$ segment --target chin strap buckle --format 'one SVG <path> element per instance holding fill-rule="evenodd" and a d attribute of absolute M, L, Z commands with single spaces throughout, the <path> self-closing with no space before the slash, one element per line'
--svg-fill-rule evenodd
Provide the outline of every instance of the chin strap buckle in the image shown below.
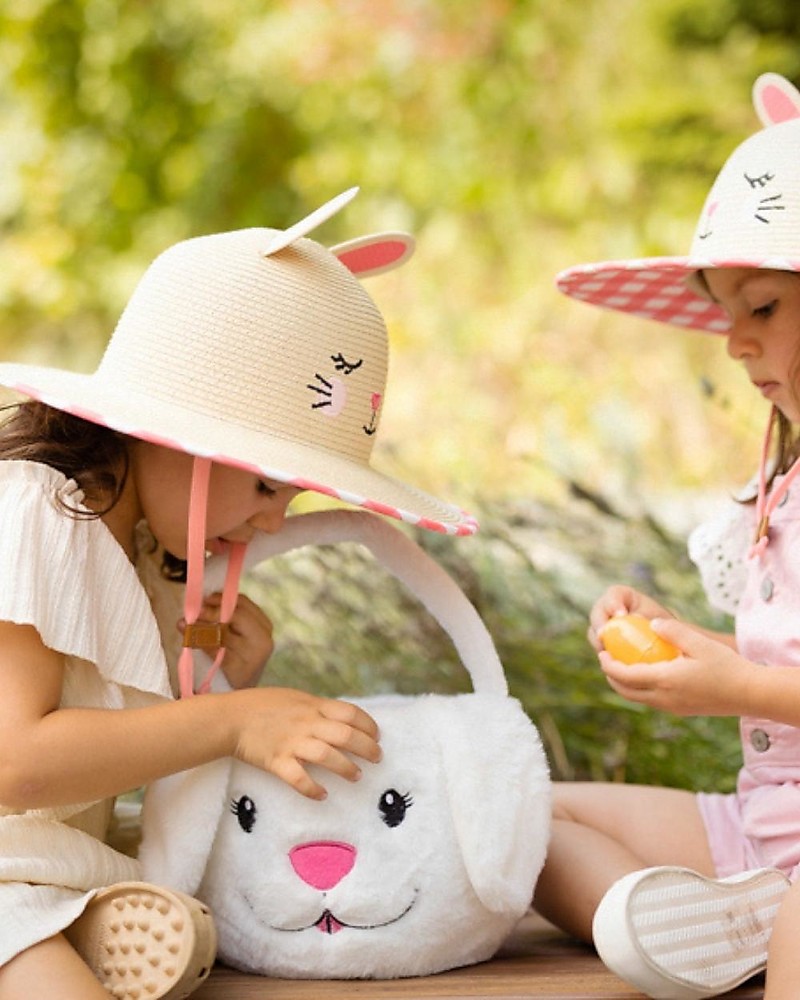
<path fill-rule="evenodd" d="M 194 623 L 186 625 L 183 632 L 183 648 L 191 648 L 210 649 L 221 648 L 224 644 L 229 625 L 221 622 L 207 622 L 199 621 Z"/>

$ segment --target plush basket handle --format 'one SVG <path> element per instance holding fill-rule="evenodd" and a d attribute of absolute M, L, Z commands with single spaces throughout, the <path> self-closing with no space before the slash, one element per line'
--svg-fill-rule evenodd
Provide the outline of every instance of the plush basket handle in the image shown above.
<path fill-rule="evenodd" d="M 410 538 L 383 518 L 364 511 L 333 510 L 293 516 L 286 519 L 280 532 L 270 535 L 259 531 L 248 546 L 245 562 L 245 570 L 270 558 L 309 544 L 320 545 L 351 541 L 364 545 L 380 563 L 418 598 L 450 637 L 472 681 L 475 693 L 508 695 L 508 687 L 503 668 L 492 639 L 477 611 L 448 573 Z M 206 590 L 218 590 L 222 586 L 225 570 L 225 557 L 212 557 L 207 563 L 205 575 Z"/>

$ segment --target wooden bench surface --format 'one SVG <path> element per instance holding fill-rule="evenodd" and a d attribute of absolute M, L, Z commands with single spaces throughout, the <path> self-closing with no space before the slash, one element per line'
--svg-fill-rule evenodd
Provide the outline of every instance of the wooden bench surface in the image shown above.
<path fill-rule="evenodd" d="M 545 998 L 565 1000 L 621 1000 L 643 996 L 638 991 L 622 982 L 604 967 L 592 949 L 568 938 L 536 916 L 531 915 L 523 920 L 494 959 L 488 962 L 427 977 L 393 980 L 286 980 L 244 975 L 217 964 L 209 978 L 193 996 L 200 1000 L 324 1000 L 359 998 L 366 1000 L 392 1000 L 403 997 L 424 1000 L 436 998 L 497 998 L 501 1000 L 521 1000 L 525 998 Z M 763 995 L 763 977 L 757 977 L 727 995 L 732 1000 L 759 1000 Z"/>

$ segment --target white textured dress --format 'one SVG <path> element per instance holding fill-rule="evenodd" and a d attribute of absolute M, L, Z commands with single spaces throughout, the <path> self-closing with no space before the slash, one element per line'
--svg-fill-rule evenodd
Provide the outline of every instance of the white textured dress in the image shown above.
<path fill-rule="evenodd" d="M 135 708 L 173 698 L 168 668 L 153 607 L 159 605 L 159 578 L 148 558 L 139 559 L 135 568 L 101 519 L 68 515 L 58 501 L 59 495 L 70 506 L 89 514 L 76 483 L 44 464 L 20 461 L 0 461 L 0 620 L 35 626 L 47 646 L 64 653 L 66 666 L 61 706 L 109 709 Z M 0 966 L 22 951 L 69 926 L 80 914 L 98 887 L 140 877 L 138 863 L 103 843 L 113 804 L 110 800 L 18 813 L 0 806 Z M 164 581 L 163 602 L 174 608 L 174 586 Z"/>

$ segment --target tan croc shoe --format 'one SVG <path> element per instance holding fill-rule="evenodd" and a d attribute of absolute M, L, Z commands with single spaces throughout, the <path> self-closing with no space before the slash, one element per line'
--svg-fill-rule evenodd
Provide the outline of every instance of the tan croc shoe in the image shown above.
<path fill-rule="evenodd" d="M 122 1000 L 184 1000 L 208 977 L 216 954 L 217 938 L 210 912 L 204 904 L 186 895 L 146 883 L 126 882 L 100 890 L 77 921 L 64 932 L 66 937 L 105 987 L 110 996 Z"/>

